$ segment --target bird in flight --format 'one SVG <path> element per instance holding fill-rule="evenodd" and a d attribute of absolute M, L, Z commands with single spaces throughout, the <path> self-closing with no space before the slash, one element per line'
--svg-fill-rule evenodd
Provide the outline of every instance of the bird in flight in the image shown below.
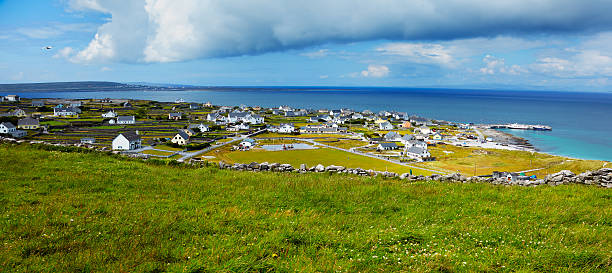
<path fill-rule="evenodd" d="M 50 46 L 46 46 L 42 48 L 45 50 L 50 50 L 54 47 Z"/>

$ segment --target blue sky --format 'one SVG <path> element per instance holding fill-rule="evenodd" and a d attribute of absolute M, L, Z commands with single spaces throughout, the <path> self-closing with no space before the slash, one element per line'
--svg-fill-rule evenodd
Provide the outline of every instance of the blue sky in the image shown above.
<path fill-rule="evenodd" d="M 457 0 L 407 1 L 397 0 L 372 1 L 346 0 L 329 1 L 317 0 L 308 1 L 132 0 L 56 0 L 36 1 L 0 0 L 0 83 L 98 80 L 128 82 L 147 82 L 204 85 L 260 85 L 385 86 L 563 90 L 612 92 L 612 17 L 607 12 L 612 9 L 612 1 L 542 0 L 538 1 L 516 0 L 511 1 Z"/>

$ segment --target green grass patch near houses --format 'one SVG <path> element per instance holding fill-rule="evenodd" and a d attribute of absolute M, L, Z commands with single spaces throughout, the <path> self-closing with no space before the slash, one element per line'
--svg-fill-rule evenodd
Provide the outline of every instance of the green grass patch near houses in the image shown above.
<path fill-rule="evenodd" d="M 240 172 L 207 168 L 175 167 L 95 153 L 70 153 L 39 150 L 27 145 L 0 145 L 0 158 L 12 158 L 0 166 L 0 269 L 7 272 L 118 272 L 294 272 L 534 272 L 610 272 L 612 268 L 612 192 L 608 189 L 580 185 L 546 186 L 533 188 L 497 186 L 486 184 L 447 184 L 427 181 L 418 183 L 343 175 Z"/>
<path fill-rule="evenodd" d="M 162 151 L 156 150 L 146 150 L 141 152 L 141 153 L 145 154 L 161 156 L 169 156 L 175 153 L 173 152 Z"/>
<path fill-rule="evenodd" d="M 350 168 L 354 168 L 371 169 L 379 171 L 387 171 L 399 173 L 407 173 L 412 169 L 414 175 L 422 174 L 429 175 L 432 173 L 392 163 L 382 160 L 328 148 L 319 148 L 321 149 L 298 150 L 276 151 L 253 150 L 249 151 L 234 151 L 218 154 L 210 153 L 229 163 L 273 162 L 291 164 L 294 168 L 299 168 L 301 164 L 305 164 L 310 167 L 320 164 L 325 166 L 332 165 L 339 165 Z"/>
<path fill-rule="evenodd" d="M 176 152 L 174 151 L 181 151 L 185 149 L 181 148 L 177 148 L 166 145 L 157 145 L 156 144 L 155 149 L 163 150 Z"/>

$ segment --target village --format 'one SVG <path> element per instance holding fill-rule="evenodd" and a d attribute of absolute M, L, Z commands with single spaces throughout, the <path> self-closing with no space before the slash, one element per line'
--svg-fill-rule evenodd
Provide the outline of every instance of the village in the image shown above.
<path fill-rule="evenodd" d="M 500 133 L 487 126 L 434 120 L 402 112 L 390 111 L 373 112 L 368 110 L 358 111 L 350 109 L 298 109 L 284 105 L 273 108 L 254 106 L 219 106 L 209 102 L 193 103 L 178 99 L 174 102 L 163 102 L 122 99 L 28 99 L 13 95 L 1 96 L 0 113 L 0 136 L 58 145 L 74 145 L 140 157 L 187 162 L 223 162 L 228 163 L 277 162 L 290 164 L 297 168 L 303 164 L 311 166 L 323 164 L 425 175 L 459 173 L 474 175 L 508 175 L 509 179 L 525 179 L 554 170 L 554 166 L 566 164 L 567 159 L 536 153 L 529 146 L 512 144 L 500 137 Z"/>

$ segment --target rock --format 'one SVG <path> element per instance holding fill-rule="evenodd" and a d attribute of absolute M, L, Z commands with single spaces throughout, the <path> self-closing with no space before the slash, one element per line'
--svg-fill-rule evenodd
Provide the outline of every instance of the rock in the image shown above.
<path fill-rule="evenodd" d="M 325 167 L 323 165 L 319 164 L 317 166 L 316 164 L 315 171 L 317 172 L 321 172 L 325 171 Z"/>
<path fill-rule="evenodd" d="M 304 170 L 304 172 L 307 168 L 306 164 L 301 164 L 300 166 L 300 170 Z"/>

